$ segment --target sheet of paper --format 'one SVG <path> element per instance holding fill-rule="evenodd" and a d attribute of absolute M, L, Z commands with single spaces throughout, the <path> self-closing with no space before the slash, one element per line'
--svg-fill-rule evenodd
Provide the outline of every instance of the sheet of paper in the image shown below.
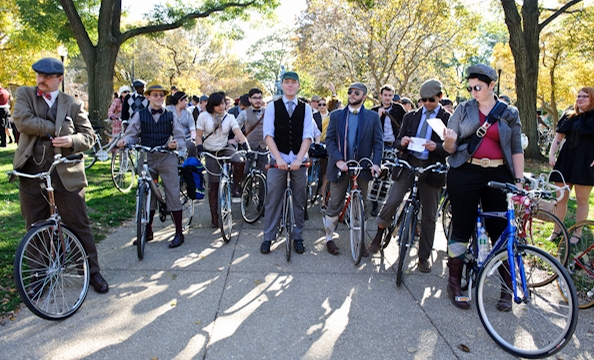
<path fill-rule="evenodd" d="M 444 138 L 443 134 L 446 127 L 442 120 L 437 118 L 434 118 L 426 120 L 436 134 L 443 140 L 444 140 Z"/>
<path fill-rule="evenodd" d="M 408 150 L 412 151 L 421 152 L 425 150 L 425 146 L 421 146 L 426 143 L 426 139 L 422 138 L 415 137 L 411 137 L 411 140 L 408 145 Z"/>

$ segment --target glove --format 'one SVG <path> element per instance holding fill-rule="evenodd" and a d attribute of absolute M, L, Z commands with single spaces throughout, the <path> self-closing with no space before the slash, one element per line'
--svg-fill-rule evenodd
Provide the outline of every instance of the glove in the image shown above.
<path fill-rule="evenodd" d="M 245 150 L 247 152 L 251 151 L 250 150 L 249 146 L 247 142 L 244 142 L 241 146 L 242 150 Z"/>
<path fill-rule="evenodd" d="M 204 149 L 202 144 L 200 144 L 196 146 L 197 156 L 201 156 L 201 155 L 204 150 Z"/>

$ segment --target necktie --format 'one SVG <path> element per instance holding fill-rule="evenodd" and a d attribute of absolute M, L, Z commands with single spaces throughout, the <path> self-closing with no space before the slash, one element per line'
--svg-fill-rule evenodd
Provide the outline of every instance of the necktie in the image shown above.
<path fill-rule="evenodd" d="M 44 97 L 49 100 L 53 99 L 52 98 L 51 94 L 42 92 L 41 90 L 37 90 L 37 96 L 40 97 Z"/>
<path fill-rule="evenodd" d="M 427 120 L 432 118 L 434 111 L 426 112 L 426 115 L 424 123 L 423 122 L 419 136 L 419 137 L 424 138 L 426 137 L 427 130 L 428 126 L 428 124 Z"/>
<path fill-rule="evenodd" d="M 290 117 L 292 117 L 294 110 L 294 105 L 295 105 L 293 101 L 289 101 L 288 104 L 288 113 Z"/>
<path fill-rule="evenodd" d="M 161 114 L 163 113 L 163 109 L 161 108 L 159 109 L 151 109 L 151 114 L 153 115 L 159 113 L 157 114 Z"/>

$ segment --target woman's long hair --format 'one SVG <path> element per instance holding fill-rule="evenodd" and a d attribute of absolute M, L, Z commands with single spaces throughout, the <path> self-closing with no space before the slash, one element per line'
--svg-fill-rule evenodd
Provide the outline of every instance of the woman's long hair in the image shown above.
<path fill-rule="evenodd" d="M 586 109 L 583 110 L 583 112 L 586 112 L 594 110 L 594 87 L 583 87 L 577 92 L 583 92 L 587 93 L 589 98 L 590 102 Z M 574 109 L 572 113 L 568 114 L 570 118 L 577 116 L 580 112 L 580 110 L 577 105 L 577 100 L 574 105 Z"/>

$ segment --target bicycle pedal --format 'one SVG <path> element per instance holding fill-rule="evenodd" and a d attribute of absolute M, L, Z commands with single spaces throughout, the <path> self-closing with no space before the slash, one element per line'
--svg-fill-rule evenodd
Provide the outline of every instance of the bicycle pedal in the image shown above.
<path fill-rule="evenodd" d="M 455 297 L 455 299 L 457 302 L 469 302 L 470 300 L 470 298 L 466 296 L 459 296 Z"/>

